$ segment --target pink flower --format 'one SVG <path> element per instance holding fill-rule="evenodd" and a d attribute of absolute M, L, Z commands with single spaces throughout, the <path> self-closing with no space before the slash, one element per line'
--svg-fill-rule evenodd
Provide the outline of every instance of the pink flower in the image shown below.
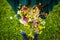
<path fill-rule="evenodd" d="M 33 24 L 35 26 L 39 23 L 36 21 L 34 21 Z"/>
<path fill-rule="evenodd" d="M 36 32 L 37 33 L 40 31 L 37 29 Z"/>
<path fill-rule="evenodd" d="M 27 7 L 23 7 L 23 10 L 26 11 L 27 9 Z"/>

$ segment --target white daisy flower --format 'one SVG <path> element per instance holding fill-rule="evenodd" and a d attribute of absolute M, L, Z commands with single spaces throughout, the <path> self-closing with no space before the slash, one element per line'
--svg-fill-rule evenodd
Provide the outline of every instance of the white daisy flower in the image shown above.
<path fill-rule="evenodd" d="M 20 20 L 19 18 L 20 23 L 24 25 L 27 23 L 21 18 Z"/>
<path fill-rule="evenodd" d="M 43 25 L 45 25 L 46 22 L 44 21 L 39 22 Z"/>
<path fill-rule="evenodd" d="M 20 14 L 20 11 L 18 9 L 17 14 Z"/>

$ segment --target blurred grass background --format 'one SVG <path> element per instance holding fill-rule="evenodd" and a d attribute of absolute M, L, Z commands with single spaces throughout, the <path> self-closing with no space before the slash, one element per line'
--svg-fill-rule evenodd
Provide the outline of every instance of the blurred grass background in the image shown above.
<path fill-rule="evenodd" d="M 19 22 L 17 18 L 15 16 L 16 14 L 15 13 L 7 1 L 8 0 L 0 0 L 0 40 L 23 40 L 23 39 L 20 33 L 20 29 L 23 29 L 22 25 L 23 26 L 24 25 L 19 24 Z M 55 5 L 52 11 L 50 11 L 50 13 L 45 20 L 46 20 L 46 26 L 45 24 L 46 28 L 42 31 L 44 32 L 40 35 L 39 34 L 38 40 L 60 40 L 60 3 L 56 4 L 58 5 Z M 12 15 L 13 19 L 11 20 L 10 18 Z M 26 30 L 27 33 L 28 31 L 25 27 L 24 30 Z"/>

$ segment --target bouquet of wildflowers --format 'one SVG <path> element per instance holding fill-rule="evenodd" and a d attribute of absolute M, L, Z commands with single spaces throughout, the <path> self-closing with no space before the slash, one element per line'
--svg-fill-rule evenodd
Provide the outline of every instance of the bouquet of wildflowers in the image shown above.
<path fill-rule="evenodd" d="M 46 28 L 45 27 L 45 20 L 40 17 L 41 14 L 42 16 L 42 11 L 38 9 L 40 8 L 37 7 L 37 5 L 32 7 L 30 7 L 23 5 L 25 6 L 22 6 L 20 10 L 18 10 L 17 14 L 20 16 L 19 21 L 22 25 L 23 24 L 27 29 L 33 30 L 32 31 L 37 33 L 40 34 L 42 33 L 42 29 Z M 32 32 L 31 32 L 27 35 L 33 37 L 32 34 Z"/>

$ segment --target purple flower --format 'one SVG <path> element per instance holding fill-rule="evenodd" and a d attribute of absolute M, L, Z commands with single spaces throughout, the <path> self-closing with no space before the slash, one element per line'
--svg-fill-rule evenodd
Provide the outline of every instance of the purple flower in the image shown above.
<path fill-rule="evenodd" d="M 27 17 L 23 17 L 23 20 L 26 22 L 28 22 L 28 18 Z"/>

